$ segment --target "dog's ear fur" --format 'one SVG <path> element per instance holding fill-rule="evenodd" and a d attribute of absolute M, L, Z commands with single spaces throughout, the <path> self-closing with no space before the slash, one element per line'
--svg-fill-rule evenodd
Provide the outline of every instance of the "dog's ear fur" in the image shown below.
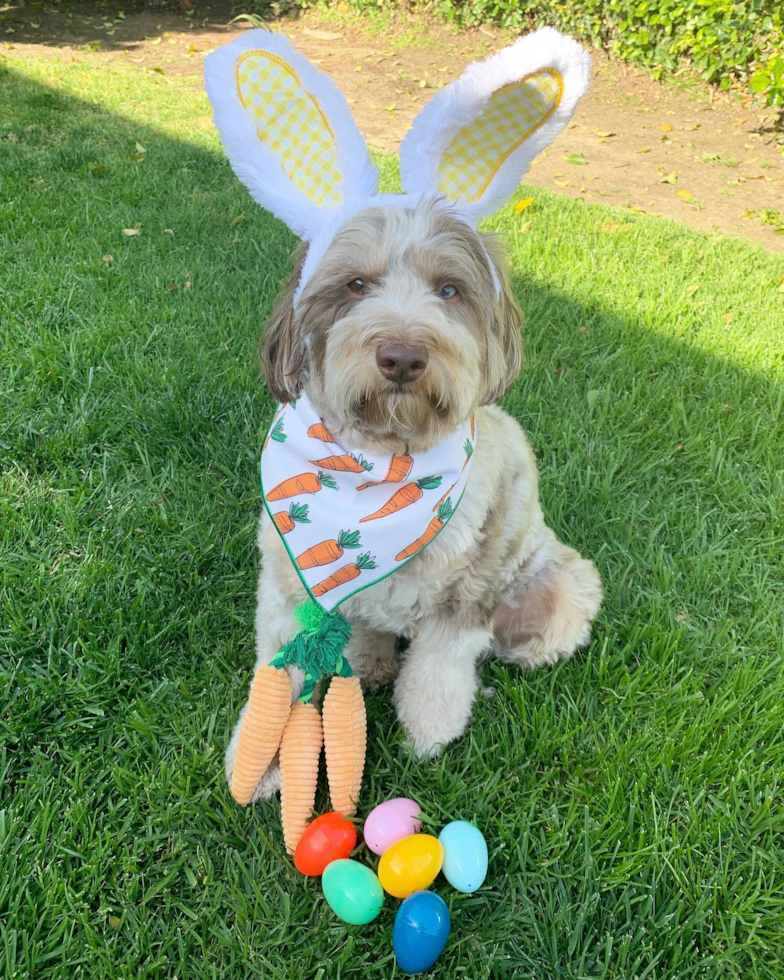
<path fill-rule="evenodd" d="M 519 374 L 523 358 L 521 332 L 523 314 L 512 292 L 504 251 L 499 241 L 491 235 L 482 235 L 488 257 L 495 268 L 495 272 L 500 288 L 494 308 L 487 353 L 485 391 L 481 404 L 490 404 L 502 398 L 509 390 Z"/>
<path fill-rule="evenodd" d="M 300 325 L 296 322 L 294 306 L 294 295 L 297 288 L 308 249 L 307 243 L 301 243 L 296 250 L 292 274 L 280 294 L 265 326 L 261 343 L 261 362 L 267 385 L 276 400 L 282 403 L 296 400 L 302 387 L 301 378 L 306 359 L 307 349 Z"/>

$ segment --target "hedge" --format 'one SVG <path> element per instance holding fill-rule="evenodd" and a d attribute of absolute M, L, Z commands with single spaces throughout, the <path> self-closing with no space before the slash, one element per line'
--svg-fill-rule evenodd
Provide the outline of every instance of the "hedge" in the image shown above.
<path fill-rule="evenodd" d="M 463 26 L 484 23 L 523 29 L 549 24 L 614 52 L 625 59 L 653 69 L 656 74 L 675 69 L 685 60 L 704 78 L 726 90 L 738 83 L 765 99 L 768 105 L 784 105 L 784 50 L 781 33 L 784 26 L 784 2 L 778 0 L 580 0 L 411 0 L 409 6 L 437 14 Z M 339 0 L 338 8 L 362 12 L 401 6 L 391 0 Z M 298 0 L 301 7 L 316 5 L 309 0 Z"/>

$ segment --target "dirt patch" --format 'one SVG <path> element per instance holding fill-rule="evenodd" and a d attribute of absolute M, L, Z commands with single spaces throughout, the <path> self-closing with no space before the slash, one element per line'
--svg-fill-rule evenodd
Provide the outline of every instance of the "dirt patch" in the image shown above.
<path fill-rule="evenodd" d="M 742 236 L 784 252 L 784 158 L 773 127 L 774 111 L 753 110 L 728 97 L 715 97 L 706 86 L 662 83 L 596 52 L 591 92 L 582 102 L 570 126 L 533 165 L 525 181 L 565 195 L 670 217 L 698 229 Z M 306 55 L 335 79 L 346 95 L 359 126 L 371 147 L 394 152 L 414 117 L 437 88 L 457 77 L 467 63 L 502 47 L 510 39 L 499 32 L 486 30 L 458 33 L 440 24 L 421 24 L 413 33 L 410 22 L 376 36 L 358 25 L 330 25 L 311 15 L 269 23 L 270 28 L 286 32 Z M 203 56 L 247 28 L 242 25 L 226 26 L 234 11 L 229 5 L 215 4 L 184 13 L 155 12 L 103 5 L 52 6 L 45 2 L 0 13 L 0 58 L 27 55 L 124 64 L 138 71 L 161 70 L 167 75 L 200 76 Z"/>

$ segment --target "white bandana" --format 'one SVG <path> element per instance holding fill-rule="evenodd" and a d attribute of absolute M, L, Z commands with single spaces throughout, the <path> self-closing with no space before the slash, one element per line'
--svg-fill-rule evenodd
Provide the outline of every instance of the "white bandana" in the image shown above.
<path fill-rule="evenodd" d="M 262 452 L 261 477 L 263 502 L 310 597 L 329 613 L 349 597 L 382 580 L 407 563 L 436 537 L 458 508 L 468 479 L 476 440 L 473 418 L 429 451 L 412 457 L 402 444 L 398 455 L 370 456 L 336 442 L 304 394 L 296 402 L 278 406 Z"/>

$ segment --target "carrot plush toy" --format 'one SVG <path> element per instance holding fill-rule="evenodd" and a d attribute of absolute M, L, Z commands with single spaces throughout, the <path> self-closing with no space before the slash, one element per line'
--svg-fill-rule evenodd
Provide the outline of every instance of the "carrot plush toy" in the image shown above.
<path fill-rule="evenodd" d="M 293 853 L 311 815 L 315 800 L 322 743 L 325 750 L 330 795 L 333 809 L 344 815 L 353 815 L 359 795 L 366 752 L 366 714 L 360 684 L 341 652 L 350 635 L 350 625 L 342 616 L 329 614 L 314 602 L 305 602 L 297 608 L 296 616 L 300 627 L 293 638 L 270 663 L 257 667 L 238 741 L 231 783 L 231 793 L 240 804 L 248 805 L 259 782 L 276 753 L 280 753 L 281 785 L 281 814 L 285 846 Z M 305 671 L 305 683 L 302 693 L 292 706 L 292 686 L 286 667 L 295 666 Z M 312 702 L 316 684 L 321 678 L 332 677 L 320 714 Z"/>

